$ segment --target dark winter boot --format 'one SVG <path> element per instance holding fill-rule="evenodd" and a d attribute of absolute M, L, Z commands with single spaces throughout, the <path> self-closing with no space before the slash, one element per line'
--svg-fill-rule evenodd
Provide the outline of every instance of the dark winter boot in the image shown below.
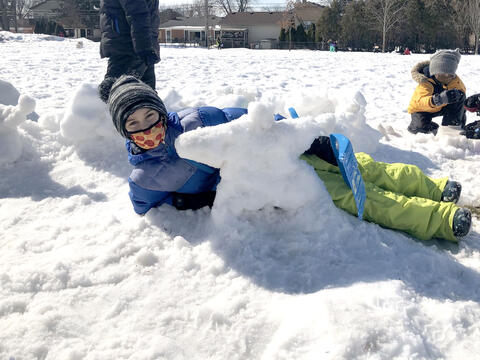
<path fill-rule="evenodd" d="M 455 181 L 447 181 L 447 183 L 442 193 L 441 200 L 441 201 L 446 202 L 452 202 L 457 203 L 460 197 L 461 192 L 462 188 L 460 183 Z"/>
<path fill-rule="evenodd" d="M 456 211 L 454 215 L 452 229 L 453 229 L 453 233 L 455 237 L 463 237 L 467 235 L 470 230 L 471 224 L 471 211 L 465 208 L 461 208 Z"/>

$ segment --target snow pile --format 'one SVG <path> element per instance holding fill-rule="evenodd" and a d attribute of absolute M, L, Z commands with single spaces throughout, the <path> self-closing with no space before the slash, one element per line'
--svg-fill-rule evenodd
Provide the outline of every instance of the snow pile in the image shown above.
<path fill-rule="evenodd" d="M 18 100 L 20 96 L 20 92 L 10 83 L 6 81 L 0 79 L 0 104 L 7 105 L 16 105 L 18 104 Z"/>
<path fill-rule="evenodd" d="M 0 164 L 7 163 L 11 163 L 17 161 L 20 157 L 22 153 L 24 140 L 18 128 L 21 124 L 27 120 L 27 115 L 33 112 L 35 108 L 35 101 L 30 97 L 22 94 L 19 99 L 18 105 L 0 105 L 0 155 Z"/>
<path fill-rule="evenodd" d="M 17 105 L 20 97 L 20 93 L 11 83 L 4 81 L 0 79 L 0 104 L 7 105 Z M 37 121 L 39 117 L 37 113 L 33 112 L 27 115 L 27 119 L 34 120 L 32 121 Z"/>
<path fill-rule="evenodd" d="M 25 34 L 13 33 L 5 31 L 0 31 L 0 42 L 22 42 L 45 41 L 63 41 L 67 40 L 65 37 L 55 36 L 56 35 L 37 34 Z"/>
<path fill-rule="evenodd" d="M 266 207 L 277 207 L 288 210 L 297 210 L 308 202 L 321 200 L 331 203 L 320 181 L 312 169 L 297 157 L 308 148 L 315 137 L 324 134 L 322 127 L 331 116 L 327 116 L 326 121 L 316 121 L 312 118 L 290 119 L 274 122 L 273 106 L 260 103 L 251 103 L 248 108 L 249 113 L 240 119 L 217 127 L 207 127 L 181 135 L 177 141 L 177 150 L 180 156 L 202 162 L 221 169 L 222 180 L 219 185 L 213 213 L 224 218 L 230 218 L 240 215 L 243 210 L 253 211 Z M 299 188 L 309 191 L 299 192 Z"/>
<path fill-rule="evenodd" d="M 322 183 L 311 168 L 299 158 L 317 136 L 338 132 L 354 135 L 354 147 L 361 150 L 375 150 L 381 135 L 366 124 L 364 114 L 366 102 L 361 93 L 356 93 L 349 102 L 342 98 L 316 97 L 315 101 L 303 96 L 304 101 L 295 102 L 300 113 L 307 115 L 296 119 L 286 119 L 275 122 L 273 116 L 276 107 L 273 103 L 255 102 L 248 104 L 248 114 L 240 119 L 219 126 L 202 128 L 181 135 L 176 144 L 179 155 L 220 169 L 222 180 L 219 185 L 213 212 L 214 216 L 223 219 L 234 218 L 244 211 L 253 211 L 267 207 L 277 207 L 286 210 L 297 210 L 310 203 L 330 204 L 325 208 L 316 210 L 322 212 L 332 212 L 332 202 Z"/>
<path fill-rule="evenodd" d="M 76 89 L 67 106 L 65 113 L 60 121 L 60 127 L 62 136 L 74 144 L 96 144 L 104 138 L 118 138 L 118 134 L 114 130 L 111 118 L 106 105 L 100 100 L 97 90 L 98 85 L 89 83 L 83 83 Z"/>
<path fill-rule="evenodd" d="M 314 88 L 307 92 L 303 91 L 285 97 L 286 108 L 292 106 L 296 109 L 299 116 L 309 115 L 314 117 L 322 114 L 331 113 L 335 113 L 334 121 L 327 122 L 324 126 L 324 130 L 325 134 L 340 133 L 350 138 L 355 152 L 361 152 L 372 153 L 377 150 L 382 134 L 368 125 L 366 121 L 365 113 L 367 102 L 360 91 L 345 89 L 341 90 L 331 89 Z"/>
<path fill-rule="evenodd" d="M 438 144 L 439 152 L 448 158 L 453 160 L 462 159 L 469 155 L 480 154 L 480 141 L 473 139 L 469 139 L 465 136 L 457 136 L 461 129 L 458 127 L 447 127 L 441 126 L 436 137 L 433 140 Z"/>

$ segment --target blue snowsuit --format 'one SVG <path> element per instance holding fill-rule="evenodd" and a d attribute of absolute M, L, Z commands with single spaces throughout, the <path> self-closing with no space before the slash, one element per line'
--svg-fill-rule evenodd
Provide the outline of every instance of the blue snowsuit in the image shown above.
<path fill-rule="evenodd" d="M 213 192 L 220 180 L 219 170 L 204 164 L 191 160 L 180 158 L 175 149 L 175 140 L 182 133 L 193 130 L 199 127 L 213 126 L 229 122 L 247 113 L 247 109 L 239 108 L 230 108 L 220 109 L 213 107 L 201 107 L 199 108 L 190 108 L 168 114 L 167 127 L 164 143 L 153 149 L 136 154 L 135 155 L 131 140 L 127 140 L 126 146 L 129 154 L 129 161 L 135 167 L 128 180 L 130 187 L 129 195 L 134 207 L 135 213 L 144 214 L 153 207 L 159 206 L 164 203 L 175 205 L 176 194 L 195 194 Z"/>

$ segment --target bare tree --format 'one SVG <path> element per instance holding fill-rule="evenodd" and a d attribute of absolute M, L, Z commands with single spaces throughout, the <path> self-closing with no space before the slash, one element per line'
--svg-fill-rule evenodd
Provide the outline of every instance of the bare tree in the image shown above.
<path fill-rule="evenodd" d="M 480 23 L 480 0 L 465 0 L 461 1 L 457 1 L 457 6 L 460 6 L 460 9 L 463 10 L 462 13 L 470 31 L 474 34 L 475 52 L 477 56 L 479 47 Z"/>
<path fill-rule="evenodd" d="M 213 6 L 226 15 L 237 12 L 245 12 L 249 10 L 252 1 L 250 0 L 213 0 L 212 2 Z"/>
<path fill-rule="evenodd" d="M 289 50 L 291 49 L 292 37 L 292 29 L 295 29 L 295 15 L 294 11 L 295 7 L 295 3 L 294 0 L 288 0 L 286 4 L 286 6 L 282 16 L 281 25 L 282 29 L 284 29 L 288 37 L 289 46 Z"/>
<path fill-rule="evenodd" d="M 369 3 L 369 10 L 376 27 L 380 29 L 382 33 L 382 52 L 385 52 L 386 46 L 387 36 L 388 34 L 401 18 L 403 12 L 406 6 L 407 2 L 403 0 L 371 0 Z"/>
<path fill-rule="evenodd" d="M 8 9 L 8 5 L 9 5 L 7 0 L 0 0 L 0 18 L 3 31 L 4 30 L 9 31 L 9 26 Z"/>
<path fill-rule="evenodd" d="M 29 12 L 30 8 L 32 5 L 32 1 L 30 0 L 16 0 L 16 10 L 17 18 L 20 19 L 24 19 L 27 15 Z"/>

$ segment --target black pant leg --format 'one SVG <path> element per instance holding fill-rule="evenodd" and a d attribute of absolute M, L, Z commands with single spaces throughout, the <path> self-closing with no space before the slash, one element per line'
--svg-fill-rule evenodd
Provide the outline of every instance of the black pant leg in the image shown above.
<path fill-rule="evenodd" d="M 439 126 L 436 123 L 432 122 L 433 117 L 439 116 L 442 114 L 438 113 L 421 112 L 411 113 L 411 122 L 408 127 L 408 131 L 414 134 L 419 133 L 432 133 L 436 134 Z"/>
<path fill-rule="evenodd" d="M 338 164 L 331 145 L 330 138 L 327 136 L 318 136 L 312 143 L 309 149 L 304 152 L 304 154 L 311 155 L 315 155 L 321 159 L 335 166 L 338 166 Z"/>
<path fill-rule="evenodd" d="M 110 77 L 117 78 L 124 74 L 126 74 L 130 63 L 133 61 L 133 57 L 129 56 L 113 56 L 109 58 L 108 59 L 108 63 L 107 70 L 105 76 L 105 78 Z"/>
<path fill-rule="evenodd" d="M 156 80 L 155 73 L 154 64 L 147 66 L 145 71 L 141 79 L 142 81 L 151 87 L 155 90 L 156 86 Z"/>
<path fill-rule="evenodd" d="M 464 126 L 466 118 L 465 110 L 464 105 L 464 101 L 459 101 L 461 102 L 453 103 L 449 104 L 443 108 L 441 112 L 443 116 L 442 122 L 442 126 L 446 126 L 451 125 L 456 126 L 463 125 Z"/>
<path fill-rule="evenodd" d="M 144 61 L 137 56 L 111 56 L 108 61 L 107 71 L 105 77 L 105 78 L 110 77 L 118 78 L 119 77 L 126 74 L 134 76 L 141 80 L 154 89 L 155 89 L 155 80 L 154 65 L 147 66 Z"/>

